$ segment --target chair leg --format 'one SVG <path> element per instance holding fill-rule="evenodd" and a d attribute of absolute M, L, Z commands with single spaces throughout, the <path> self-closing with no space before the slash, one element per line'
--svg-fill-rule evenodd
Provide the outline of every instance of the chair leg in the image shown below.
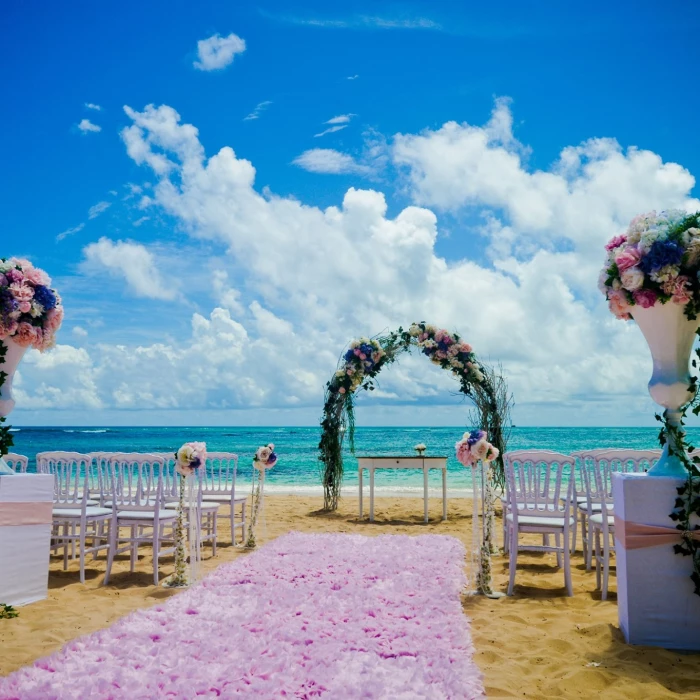
<path fill-rule="evenodd" d="M 212 556 L 215 557 L 216 555 L 217 538 L 218 532 L 218 512 L 214 512 L 212 518 Z"/>
<path fill-rule="evenodd" d="M 68 567 L 68 560 L 70 543 L 69 534 L 69 524 L 66 522 L 64 525 L 64 555 L 63 570 L 66 571 Z"/>
<path fill-rule="evenodd" d="M 247 502 L 243 501 L 241 505 L 241 511 L 242 533 L 242 544 L 244 547 L 247 540 L 247 519 L 246 514 Z"/>
<path fill-rule="evenodd" d="M 562 556 L 560 544 L 560 536 L 557 532 L 555 535 L 555 546 L 557 550 L 556 555 L 557 567 L 560 568 L 562 567 Z"/>
<path fill-rule="evenodd" d="M 565 542 L 564 540 L 563 553 L 565 584 L 569 598 L 573 596 L 573 590 L 571 574 L 570 559 L 570 548 L 568 539 L 567 537 Z"/>
<path fill-rule="evenodd" d="M 117 547 L 118 537 L 118 529 L 116 525 L 116 521 L 112 519 L 109 524 L 109 543 L 107 564 L 105 576 L 103 583 L 103 585 L 107 585 L 110 575 L 115 552 Z"/>
<path fill-rule="evenodd" d="M 511 597 L 513 594 L 517 563 L 518 545 L 517 538 L 518 534 L 516 529 L 512 526 L 509 528 L 510 532 L 509 553 L 509 584 L 507 594 Z"/>
<path fill-rule="evenodd" d="M 601 599 L 603 600 L 607 600 L 609 577 L 609 565 L 610 561 L 609 557 L 610 553 L 609 546 L 609 534 L 604 531 L 603 556 L 603 577 Z"/>
<path fill-rule="evenodd" d="M 87 523 L 84 528 L 81 523 L 79 541 L 79 551 L 80 573 L 80 580 L 81 584 L 85 584 L 85 555 L 86 533 Z"/>
<path fill-rule="evenodd" d="M 154 580 L 154 584 L 157 586 L 159 582 L 159 547 L 160 529 L 160 525 L 153 527 L 153 558 Z"/>
<path fill-rule="evenodd" d="M 509 538 L 507 524 L 507 514 L 504 507 L 503 518 L 503 546 L 504 554 L 508 554 L 509 551 L 508 546 L 508 542 Z"/>
<path fill-rule="evenodd" d="M 595 528 L 594 545 L 594 553 L 596 568 L 596 591 L 601 589 L 600 545 L 600 530 L 597 528 Z"/>
<path fill-rule="evenodd" d="M 571 548 L 570 550 L 571 554 L 575 554 L 576 550 L 577 536 L 577 527 L 578 521 L 576 517 L 574 517 L 573 528 Z"/>
<path fill-rule="evenodd" d="M 589 529 L 587 526 L 587 515 L 582 510 L 581 515 L 581 532 L 583 553 L 586 571 L 590 571 L 591 567 L 591 551 L 592 547 L 591 534 Z"/>

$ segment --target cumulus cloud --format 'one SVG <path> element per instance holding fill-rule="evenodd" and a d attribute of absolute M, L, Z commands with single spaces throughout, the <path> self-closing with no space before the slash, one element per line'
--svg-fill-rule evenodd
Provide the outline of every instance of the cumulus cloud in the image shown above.
<path fill-rule="evenodd" d="M 72 330 L 72 332 L 75 336 L 80 337 L 87 337 L 89 332 L 80 326 L 74 326 Z"/>
<path fill-rule="evenodd" d="M 78 125 L 78 129 L 83 133 L 94 132 L 99 132 L 102 130 L 101 126 L 92 123 L 89 119 L 85 118 L 80 121 Z"/>
<path fill-rule="evenodd" d="M 92 220 L 92 219 L 96 218 L 101 214 L 105 212 L 111 205 L 111 203 L 106 201 L 101 201 L 91 207 L 88 211 L 88 218 Z"/>
<path fill-rule="evenodd" d="M 86 109 L 88 109 L 96 111 L 101 111 L 103 108 L 99 105 L 94 103 L 90 103 L 86 102 L 84 105 Z"/>
<path fill-rule="evenodd" d="M 362 174 L 366 174 L 371 171 L 368 167 L 357 162 L 352 156 L 333 149 L 328 149 L 316 148 L 305 151 L 293 160 L 293 164 L 298 166 L 310 172 L 329 174 L 346 174 L 351 173 Z"/>
<path fill-rule="evenodd" d="M 130 289 L 136 296 L 164 300 L 171 300 L 176 297 L 176 293 L 171 283 L 166 283 L 157 267 L 155 257 L 144 245 L 127 241 L 113 241 L 103 236 L 96 242 L 85 247 L 83 251 L 88 271 L 102 268 L 106 269 L 115 276 L 123 278 Z"/>
<path fill-rule="evenodd" d="M 651 408 L 645 386 L 652 366 L 639 329 L 612 319 L 595 287 L 604 242 L 640 211 L 655 207 L 700 208 L 690 195 L 695 179 L 681 166 L 665 162 L 656 154 L 599 139 L 563 148 L 557 161 L 547 171 L 528 168 L 527 149 L 513 135 L 510 105 L 500 100 L 485 125 L 449 123 L 438 129 L 395 136 L 388 151 L 414 203 L 390 215 L 383 192 L 351 188 L 337 205 L 323 208 L 255 188 L 255 167 L 227 146 L 207 157 L 195 126 L 184 124 L 170 106 L 126 111 L 133 123 L 122 133 L 130 157 L 153 172 L 152 206 L 173 217 L 190 236 L 228 253 L 218 257 L 211 287 L 216 309 L 192 316 L 192 340 L 185 342 L 159 342 L 141 347 L 102 346 L 89 353 L 91 366 L 76 364 L 95 384 L 94 402 L 115 407 L 171 407 L 320 406 L 324 385 L 348 339 L 423 319 L 461 332 L 483 359 L 501 360 L 524 421 L 536 424 L 544 414 L 559 423 L 635 423 Z M 444 402 L 455 386 L 451 377 L 414 355 L 382 375 L 383 403 Z M 85 256 L 125 278 L 132 289 L 158 279 L 157 290 L 169 289 L 158 276 L 153 258 L 144 246 L 101 239 Z M 447 260 L 435 250 L 440 225 L 435 210 L 466 214 L 475 224 L 451 232 L 453 244 L 464 252 Z M 333 152 L 320 157 L 340 169 L 353 166 Z M 39 388 L 32 370 L 25 383 L 28 397 Z M 137 264 L 123 262 L 131 258 L 121 246 L 132 246 Z M 129 376 L 113 370 L 129 359 Z M 141 269 L 137 281 L 127 279 L 127 270 Z M 237 271 L 234 283 L 226 268 Z"/>
<path fill-rule="evenodd" d="M 206 39 L 198 41 L 197 46 L 197 55 L 198 59 L 192 65 L 199 70 L 206 71 L 219 70 L 224 68 L 232 63 L 236 55 L 244 52 L 246 48 L 246 42 L 236 34 L 232 33 L 225 37 L 216 34 Z"/>

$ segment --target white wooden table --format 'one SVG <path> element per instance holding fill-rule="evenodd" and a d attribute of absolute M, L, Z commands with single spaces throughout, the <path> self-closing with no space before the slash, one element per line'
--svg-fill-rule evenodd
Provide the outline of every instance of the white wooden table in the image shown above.
<path fill-rule="evenodd" d="M 359 508 L 360 520 L 363 516 L 363 472 L 366 468 L 369 472 L 370 492 L 370 507 L 369 518 L 370 522 L 374 522 L 374 495 L 375 471 L 379 469 L 419 469 L 423 471 L 424 479 L 424 522 L 428 523 L 428 474 L 430 469 L 438 469 L 442 471 L 443 520 L 447 520 L 447 484 L 446 479 L 447 457 L 438 456 L 361 456 L 358 459 L 359 501 Z"/>

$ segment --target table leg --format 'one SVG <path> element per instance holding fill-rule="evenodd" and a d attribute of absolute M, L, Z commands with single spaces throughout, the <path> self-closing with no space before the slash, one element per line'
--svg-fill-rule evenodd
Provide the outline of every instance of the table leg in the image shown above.
<path fill-rule="evenodd" d="M 443 521 L 447 521 L 447 490 L 446 473 L 446 469 L 442 469 L 442 485 L 443 507 Z"/>
<path fill-rule="evenodd" d="M 374 469 L 370 467 L 369 471 L 370 483 L 370 522 L 374 522 Z"/>
<path fill-rule="evenodd" d="M 428 513 L 428 470 L 425 466 L 423 470 L 424 472 L 424 522 L 427 523 L 429 522 Z"/>
<path fill-rule="evenodd" d="M 359 519 L 362 520 L 363 516 L 363 469 L 359 467 L 358 471 L 359 493 Z"/>

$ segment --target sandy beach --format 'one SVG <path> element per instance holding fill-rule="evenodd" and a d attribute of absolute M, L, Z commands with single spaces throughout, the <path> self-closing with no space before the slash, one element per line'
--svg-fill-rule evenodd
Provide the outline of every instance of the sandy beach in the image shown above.
<path fill-rule="evenodd" d="M 585 572 L 580 554 L 573 561 L 574 598 L 565 596 L 562 572 L 555 568 L 554 555 L 520 554 L 515 597 L 496 600 L 464 596 L 464 612 L 471 620 L 477 663 L 483 671 L 487 695 L 494 698 L 585 698 L 601 696 L 612 699 L 700 698 L 700 654 L 683 654 L 657 649 L 626 646 L 618 627 L 614 588 L 609 601 L 601 601 L 595 590 L 595 574 Z M 0 621 L 0 673 L 4 675 L 54 651 L 73 638 L 104 628 L 125 614 L 178 593 L 153 586 L 148 549 L 144 547 L 135 574 L 128 573 L 128 560 L 119 561 L 109 587 L 101 587 L 106 562 L 102 557 L 88 564 L 86 586 L 79 584 L 77 561 L 64 573 L 60 559 L 52 560 L 48 599 L 21 609 L 19 618 Z M 292 530 L 308 532 L 350 532 L 368 535 L 387 534 L 448 534 L 471 545 L 471 501 L 450 499 L 447 522 L 440 522 L 441 501 L 430 501 L 431 520 L 426 526 L 422 520 L 422 500 L 403 498 L 379 498 L 376 503 L 376 523 L 358 522 L 356 499 L 344 499 L 337 514 L 320 513 L 320 497 L 276 496 L 266 498 L 266 520 L 257 530 L 261 544 Z M 231 547 L 225 522 L 220 530 L 223 543 L 213 559 L 209 547 L 204 551 L 203 572 L 248 553 Z M 494 588 L 504 591 L 507 577 L 507 559 L 498 555 L 494 559 Z M 172 559 L 161 561 L 162 578 L 172 570 Z"/>

